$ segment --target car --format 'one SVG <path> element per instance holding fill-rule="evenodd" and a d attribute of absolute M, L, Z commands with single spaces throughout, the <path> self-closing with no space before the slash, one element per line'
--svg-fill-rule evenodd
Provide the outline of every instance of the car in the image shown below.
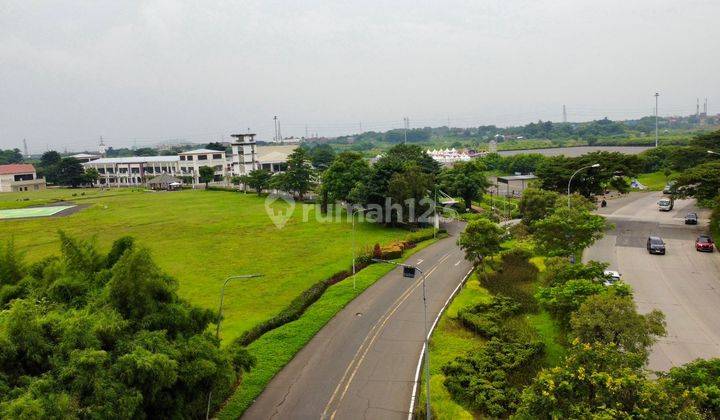
<path fill-rule="evenodd" d="M 603 283 L 606 286 L 610 286 L 616 283 L 621 280 L 621 275 L 619 272 L 611 270 L 606 270 L 605 269 L 604 274 L 605 279 Z"/>
<path fill-rule="evenodd" d="M 698 217 L 697 213 L 693 212 L 689 212 L 685 217 L 685 224 L 690 225 L 697 225 L 698 223 Z"/>
<path fill-rule="evenodd" d="M 700 235 L 697 239 L 695 245 L 697 251 L 708 252 L 714 252 L 714 244 L 712 238 L 708 235 Z"/>
<path fill-rule="evenodd" d="M 666 251 L 666 247 L 664 242 L 662 238 L 658 236 L 651 236 L 647 239 L 647 243 L 646 245 L 647 249 L 650 254 L 656 254 L 665 255 Z"/>
<path fill-rule="evenodd" d="M 676 181 L 670 181 L 670 182 L 666 184 L 662 192 L 665 194 L 672 194 L 674 190 L 674 186 L 676 183 Z"/>
<path fill-rule="evenodd" d="M 674 202 L 673 198 L 661 198 L 657 203 L 659 207 L 659 211 L 669 211 L 673 210 Z"/>

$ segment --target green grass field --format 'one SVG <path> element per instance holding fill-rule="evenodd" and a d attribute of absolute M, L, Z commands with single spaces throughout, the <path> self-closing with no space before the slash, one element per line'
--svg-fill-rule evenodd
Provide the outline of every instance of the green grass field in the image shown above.
<path fill-rule="evenodd" d="M 667 183 L 667 181 L 673 179 L 679 172 L 673 171 L 667 179 L 662 171 L 658 171 L 652 173 L 640 174 L 637 178 L 638 182 L 646 186 L 648 190 L 653 191 L 660 191 L 664 188 Z"/>
<path fill-rule="evenodd" d="M 0 208 L 24 207 L 66 200 L 89 206 L 70 216 L 0 221 L 0 237 L 14 239 L 18 248 L 26 254 L 26 260 L 30 262 L 59 253 L 58 229 L 77 237 L 94 240 L 102 251 L 107 251 L 116 238 L 127 235 L 135 237 L 139 245 L 149 248 L 160 267 L 178 280 L 180 295 L 201 306 L 216 309 L 222 282 L 228 275 L 260 273 L 265 277 L 231 282 L 226 290 L 222 333 L 225 339 L 233 339 L 252 326 L 276 314 L 310 285 L 351 267 L 351 223 L 321 223 L 315 220 L 314 209 L 309 214 L 309 222 L 302 222 L 302 210 L 298 205 L 284 229 L 278 230 L 265 213 L 265 200 L 254 195 L 219 191 L 186 190 L 177 192 L 148 192 L 124 190 L 79 189 L 0 194 Z M 406 237 L 407 231 L 386 228 L 370 223 L 357 223 L 356 228 L 357 249 Z"/>

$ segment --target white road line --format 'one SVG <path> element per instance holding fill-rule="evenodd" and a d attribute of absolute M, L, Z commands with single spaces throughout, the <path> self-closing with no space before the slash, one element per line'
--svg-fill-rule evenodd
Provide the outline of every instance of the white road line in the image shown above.
<path fill-rule="evenodd" d="M 425 259 L 418 259 L 416 263 L 417 265 L 421 264 L 424 260 Z"/>
<path fill-rule="evenodd" d="M 458 266 L 463 260 L 458 260 L 454 265 L 454 266 Z"/>

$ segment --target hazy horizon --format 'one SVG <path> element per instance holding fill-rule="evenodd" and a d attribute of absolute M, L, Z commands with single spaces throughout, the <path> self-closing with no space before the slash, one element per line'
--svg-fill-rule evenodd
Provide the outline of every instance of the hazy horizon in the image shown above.
<path fill-rule="evenodd" d="M 600 2 L 562 0 L 546 4 L 525 0 L 427 3 L 403 2 L 226 2 L 206 8 L 203 3 L 156 0 L 140 2 L 95 2 L 81 7 L 59 4 L 43 6 L 24 1 L 4 0 L 0 6 L 0 148 L 21 148 L 25 137 L 31 151 L 94 149 L 101 135 L 111 147 L 146 146 L 175 139 L 199 142 L 227 139 L 229 134 L 251 130 L 267 141 L 273 137 L 273 115 L 280 117 L 283 136 L 313 134 L 330 136 L 403 127 L 402 117 L 409 117 L 411 127 L 438 126 L 517 125 L 539 120 L 562 121 L 562 105 L 567 105 L 568 121 L 583 121 L 600 118 L 624 119 L 653 114 L 655 91 L 660 91 L 660 116 L 694 114 L 696 98 L 708 100 L 708 113 L 718 113 L 720 98 L 720 55 L 716 54 L 720 28 L 714 21 L 720 14 L 720 1 L 693 0 L 681 3 L 667 0 L 610 1 Z"/>

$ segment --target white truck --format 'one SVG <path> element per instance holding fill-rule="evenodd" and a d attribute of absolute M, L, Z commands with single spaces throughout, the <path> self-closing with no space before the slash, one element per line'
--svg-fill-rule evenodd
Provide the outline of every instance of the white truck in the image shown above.
<path fill-rule="evenodd" d="M 671 211 L 673 208 L 674 202 L 673 198 L 669 198 L 665 197 L 660 199 L 657 203 L 659 207 L 659 211 Z"/>

